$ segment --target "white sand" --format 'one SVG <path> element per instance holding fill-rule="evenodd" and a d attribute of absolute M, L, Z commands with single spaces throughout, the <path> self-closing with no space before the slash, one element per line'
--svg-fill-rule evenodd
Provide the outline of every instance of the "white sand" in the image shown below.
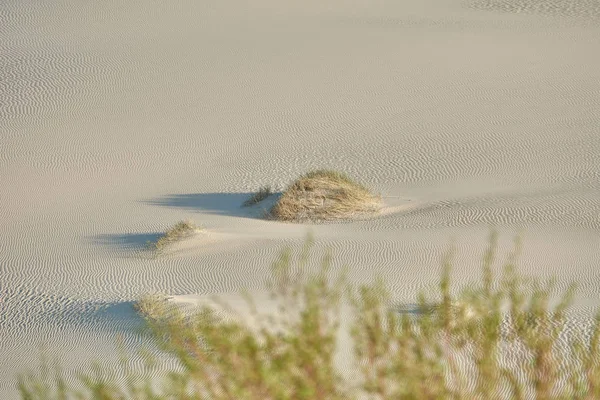
<path fill-rule="evenodd" d="M 130 302 L 145 292 L 162 291 L 176 295 L 232 293 L 242 288 L 261 289 L 271 262 L 284 244 L 300 245 L 308 227 L 256 219 L 238 206 L 261 184 L 283 185 L 316 166 L 342 169 L 382 193 L 388 207 L 396 207 L 379 219 L 311 227 L 318 241 L 333 247 L 339 263 L 349 265 L 352 281 L 369 282 L 377 274 L 384 277 L 398 299 L 412 299 L 415 291 L 432 283 L 439 271 L 439 258 L 453 236 L 458 248 L 455 276 L 459 283 L 475 279 L 489 224 L 501 227 L 504 250 L 517 230 L 524 229 L 523 271 L 543 277 L 556 276 L 561 287 L 576 279 L 580 284 L 579 305 L 598 306 L 600 287 L 600 4 L 597 0 L 479 0 L 179 1 L 132 1 L 8 0 L 0 4 L 0 226 L 0 399 L 16 398 L 15 374 L 36 364 L 42 344 L 50 357 L 60 357 L 68 367 L 81 372 L 95 358 L 115 368 L 117 334 L 133 348 L 140 340 Z M 147 259 L 137 250 L 171 224 L 187 217 L 206 227 L 211 245 L 186 246 L 165 257 Z"/>

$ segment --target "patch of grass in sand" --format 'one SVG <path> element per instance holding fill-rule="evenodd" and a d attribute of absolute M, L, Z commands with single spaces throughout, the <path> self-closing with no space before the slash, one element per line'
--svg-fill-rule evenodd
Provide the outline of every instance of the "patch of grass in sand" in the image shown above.
<path fill-rule="evenodd" d="M 195 225 L 192 221 L 187 220 L 185 221 L 181 221 L 174 225 L 170 228 L 154 242 L 149 243 L 150 248 L 155 251 L 160 252 L 164 251 L 167 247 L 176 242 L 188 237 L 201 230 L 199 226 Z"/>
<path fill-rule="evenodd" d="M 400 310 L 382 280 L 355 288 L 348 285 L 344 274 L 332 273 L 331 257 L 326 255 L 316 273 L 309 259 L 309 244 L 297 256 L 287 249 L 274 263 L 269 289 L 279 307 L 275 313 L 264 315 L 252 308 L 258 327 L 250 327 L 241 320 L 223 319 L 213 308 L 205 307 L 196 312 L 185 313 L 176 307 L 167 308 L 161 298 L 149 297 L 138 305 L 163 356 L 177 359 L 178 367 L 168 372 L 152 371 L 143 375 L 133 375 L 125 362 L 122 372 L 128 385 L 117 385 L 114 371 L 109 375 L 93 375 L 84 379 L 56 374 L 21 375 L 19 383 L 22 398 L 29 400 L 56 399 L 229 399 L 263 400 L 322 399 L 391 399 L 467 400 L 534 399 L 538 400 L 569 399 L 590 400 L 600 398 L 600 317 L 574 327 L 566 318 L 574 293 L 574 286 L 569 287 L 556 305 L 553 287 L 517 274 L 516 263 L 519 246 L 503 261 L 497 261 L 497 236 L 493 234 L 483 258 L 481 278 L 460 290 L 451 290 L 452 253 L 445 256 L 438 286 L 431 294 L 422 293 L 415 299 L 413 311 Z M 350 322 L 354 359 L 349 359 L 357 375 L 345 376 L 334 360 L 339 345 L 338 341 L 342 300 L 351 306 Z"/>
<path fill-rule="evenodd" d="M 144 319 L 149 320 L 156 320 L 162 316 L 165 315 L 165 311 L 167 307 L 167 297 L 165 294 L 157 293 L 149 294 L 143 296 L 138 300 L 134 304 L 134 308 Z"/>
<path fill-rule="evenodd" d="M 269 217 L 276 220 L 296 222 L 309 221 L 323 221 L 349 219 L 357 216 L 378 212 L 381 207 L 381 198 L 373 194 L 363 185 L 354 181 L 346 174 L 331 170 L 322 170 L 311 171 L 302 176 L 294 182 L 285 190 L 269 212 Z"/>
<path fill-rule="evenodd" d="M 271 187 L 271 186 L 267 185 L 259 188 L 259 190 L 251 195 L 252 196 L 245 201 L 244 201 L 243 205 L 244 207 L 248 207 L 256 204 L 262 201 L 273 194 Z"/>

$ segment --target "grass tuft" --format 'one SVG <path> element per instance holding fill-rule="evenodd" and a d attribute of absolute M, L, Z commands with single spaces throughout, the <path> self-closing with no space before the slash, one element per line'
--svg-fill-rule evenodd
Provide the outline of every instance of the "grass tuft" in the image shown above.
<path fill-rule="evenodd" d="M 142 296 L 139 300 L 134 303 L 134 308 L 144 319 L 149 320 L 157 320 L 161 318 L 165 313 L 167 296 L 163 294 L 157 293 L 149 294 Z"/>
<path fill-rule="evenodd" d="M 257 192 L 251 195 L 251 197 L 246 200 L 243 204 L 244 207 L 248 207 L 256 204 L 262 201 L 273 194 L 271 187 L 268 185 L 264 186 L 262 186 Z"/>
<path fill-rule="evenodd" d="M 157 239 L 157 241 L 149 244 L 152 249 L 159 252 L 164 250 L 170 245 L 178 241 L 190 236 L 194 233 L 199 231 L 201 229 L 191 221 L 180 221 L 167 230 L 166 232 Z"/>
<path fill-rule="evenodd" d="M 270 217 L 277 220 L 294 222 L 311 221 L 325 221 L 347 219 L 360 215 L 378 212 L 381 207 L 380 197 L 373 194 L 363 185 L 354 181 L 346 174 L 337 171 L 321 169 L 310 172 L 302 176 L 294 182 L 286 189 L 270 211 Z"/>

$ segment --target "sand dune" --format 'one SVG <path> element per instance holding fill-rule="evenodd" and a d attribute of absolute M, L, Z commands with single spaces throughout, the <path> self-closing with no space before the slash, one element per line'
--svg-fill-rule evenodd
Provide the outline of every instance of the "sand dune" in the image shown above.
<path fill-rule="evenodd" d="M 509 250 L 512 235 L 522 228 L 525 246 L 521 265 L 525 272 L 542 277 L 556 276 L 560 287 L 575 279 L 580 283 L 579 307 L 599 306 L 600 218 L 600 4 L 596 1 L 527 0 L 311 1 L 201 2 L 106 1 L 96 2 L 7 0 L 0 4 L 0 280 L 0 398 L 16 398 L 15 374 L 36 363 L 40 344 L 74 370 L 83 371 L 92 359 L 102 359 L 110 369 L 117 367 L 116 336 L 121 335 L 131 350 L 142 342 L 130 304 L 143 293 L 160 291 L 175 295 L 203 295 L 261 289 L 271 262 L 283 245 L 299 246 L 310 229 L 321 247 L 332 247 L 339 265 L 347 264 L 354 282 L 370 282 L 376 274 L 385 277 L 397 299 L 411 301 L 416 291 L 433 283 L 439 271 L 439 259 L 452 237 L 456 238 L 456 280 L 461 284 L 473 280 L 489 225 L 497 225 L 503 234 L 502 250 Z M 314 167 L 340 169 L 382 194 L 387 209 L 378 218 L 317 226 L 266 221 L 239 205 L 259 186 L 270 183 L 278 190 Z M 212 241 L 191 243 L 163 257 L 144 257 L 143 246 L 175 222 L 188 217 L 204 227 Z"/>

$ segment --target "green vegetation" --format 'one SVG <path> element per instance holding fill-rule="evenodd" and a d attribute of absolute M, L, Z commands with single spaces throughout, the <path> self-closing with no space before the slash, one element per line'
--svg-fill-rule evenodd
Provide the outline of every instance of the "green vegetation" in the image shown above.
<path fill-rule="evenodd" d="M 252 194 L 250 198 L 246 200 L 243 204 L 244 207 L 246 207 L 254 205 L 262 201 L 273 194 L 273 193 L 270 186 L 266 185 L 267 186 L 262 186 L 256 193 Z"/>
<path fill-rule="evenodd" d="M 321 221 L 347 219 L 357 216 L 376 212 L 380 209 L 381 203 L 379 197 L 371 194 L 367 188 L 349 178 L 346 174 L 329 170 L 318 170 L 308 173 L 298 179 L 285 190 L 270 211 L 270 217 L 277 220 L 298 222 L 307 221 Z"/>
<path fill-rule="evenodd" d="M 176 242 L 183 239 L 188 237 L 201 229 L 190 221 L 180 221 L 167 230 L 164 234 L 159 237 L 156 242 L 149 243 L 150 248 L 158 252 L 164 251 L 167 247 Z"/>
<path fill-rule="evenodd" d="M 203 308 L 195 314 L 185 314 L 159 298 L 148 298 L 144 314 L 159 348 L 179 360 L 181 367 L 153 385 L 149 378 L 133 379 L 123 388 L 98 377 L 83 379 L 81 399 L 246 399 L 250 400 L 321 399 L 539 399 L 600 399 L 600 319 L 586 334 L 569 330 L 569 346 L 560 345 L 559 336 L 566 328 L 566 312 L 575 290 L 570 287 L 556 306 L 551 306 L 552 284 L 544 285 L 520 276 L 516 270 L 517 248 L 501 266 L 496 259 L 496 234 L 492 236 L 483 259 L 481 280 L 455 295 L 450 282 L 451 253 L 445 258 L 437 293 L 419 296 L 415 312 L 399 312 L 382 282 L 352 289 L 342 274 L 333 279 L 329 255 L 324 258 L 319 273 L 308 275 L 310 243 L 296 257 L 287 249 L 273 265 L 273 276 L 267 287 L 281 306 L 278 314 L 263 318 L 256 312 L 259 329 L 251 328 L 238 321 L 225 321 L 209 308 Z M 344 304 L 351 304 L 353 312 L 352 336 L 359 379 L 347 379 L 334 364 L 340 309 Z M 20 378 L 22 399 L 73 399 L 75 391 L 59 376 L 46 380 L 31 375 Z"/>

